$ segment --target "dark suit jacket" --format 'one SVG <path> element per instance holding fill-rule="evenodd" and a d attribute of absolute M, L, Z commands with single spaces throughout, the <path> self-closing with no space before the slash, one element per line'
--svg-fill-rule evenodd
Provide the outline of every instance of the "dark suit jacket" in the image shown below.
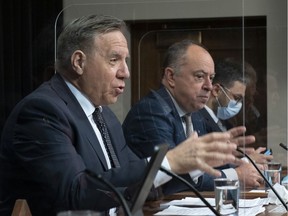
<path fill-rule="evenodd" d="M 206 133 L 217 132 L 222 132 L 221 128 L 218 125 L 211 116 L 208 111 L 204 108 L 198 111 L 203 118 L 205 125 Z M 221 119 L 222 126 L 223 124 L 226 128 L 228 130 L 234 127 L 233 126 L 233 125 L 228 122 L 230 121 L 222 120 Z"/>
<path fill-rule="evenodd" d="M 218 132 L 222 132 L 221 128 L 218 125 L 211 116 L 208 111 L 204 108 L 198 111 L 198 113 L 202 116 L 205 123 L 205 127 L 206 131 L 205 133 Z M 217 167 L 217 169 L 221 170 L 229 168 L 233 168 L 234 166 L 235 165 L 228 164 L 226 165 L 222 165 L 224 166 Z M 226 121 L 221 120 L 221 122 L 227 129 L 228 130 L 232 128 L 232 125 L 230 124 Z M 226 177 L 224 173 L 222 171 L 222 177 Z"/>
<path fill-rule="evenodd" d="M 141 179 L 145 165 L 145 161 L 138 158 L 126 145 L 121 126 L 116 117 L 107 107 L 103 107 L 103 114 L 106 121 L 113 145 L 120 162 L 121 168 L 108 169 L 97 138 L 84 112 L 76 99 L 69 89 L 60 75 L 56 74 L 49 82 L 45 83 L 19 103 L 12 112 L 6 123 L 2 136 L 0 150 L 0 215 L 10 215 L 16 199 L 22 198 L 27 200 L 32 212 L 33 216 L 56 215 L 57 211 L 72 209 L 88 209 L 104 211 L 119 204 L 107 193 L 102 190 L 109 190 L 89 173 L 93 172 L 101 175 L 117 187 L 123 187 L 134 184 Z"/>
<path fill-rule="evenodd" d="M 182 122 L 170 96 L 163 86 L 158 91 L 152 91 L 145 97 L 132 107 L 132 108 L 127 115 L 122 125 L 127 144 L 141 157 L 145 157 L 150 156 L 155 145 L 163 143 L 167 143 L 172 148 L 184 141 L 186 137 L 182 124 Z M 189 175 L 184 175 L 182 176 L 200 190 L 214 189 L 213 177 L 204 174 L 199 180 L 196 186 Z M 163 185 L 163 194 L 169 194 L 189 189 L 177 180 L 173 180 Z M 198 134 L 200 136 L 206 133 L 205 124 L 204 126 L 203 117 L 197 112 L 192 113 L 192 121 L 194 129 Z"/>
<path fill-rule="evenodd" d="M 199 111 L 200 115 L 202 115 L 204 120 L 205 120 L 206 132 L 206 133 L 215 132 L 220 132 L 222 131 L 218 125 L 211 116 L 205 108 L 204 108 L 200 110 Z"/>

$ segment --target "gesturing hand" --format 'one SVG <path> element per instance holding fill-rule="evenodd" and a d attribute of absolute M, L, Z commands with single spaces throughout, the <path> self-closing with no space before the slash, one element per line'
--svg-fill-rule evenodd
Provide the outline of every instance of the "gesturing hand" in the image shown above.
<path fill-rule="evenodd" d="M 190 137 L 173 149 L 169 151 L 166 155 L 170 165 L 172 171 L 179 174 L 183 174 L 198 169 L 215 176 L 221 176 L 221 172 L 213 168 L 219 166 L 229 163 L 233 163 L 238 165 L 244 163 L 236 157 L 235 157 L 234 153 L 238 145 L 242 146 L 246 143 L 247 144 L 254 142 L 255 138 L 251 136 L 244 137 L 239 135 L 243 135 L 246 129 L 245 127 L 237 127 L 225 132 L 216 132 L 205 135 L 200 137 L 194 132 Z"/>

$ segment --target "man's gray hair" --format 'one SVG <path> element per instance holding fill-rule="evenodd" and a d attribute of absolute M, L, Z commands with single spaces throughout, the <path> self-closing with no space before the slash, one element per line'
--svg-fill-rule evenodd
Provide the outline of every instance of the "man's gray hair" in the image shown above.
<path fill-rule="evenodd" d="M 55 66 L 57 71 L 66 70 L 71 67 L 70 59 L 74 51 L 81 50 L 88 53 L 92 50 L 96 48 L 94 42 L 96 36 L 114 31 L 121 31 L 124 35 L 127 30 L 126 25 L 124 21 L 115 17 L 106 15 L 90 15 L 88 16 L 84 16 L 76 19 L 67 25 L 63 30 L 58 38 L 57 42 L 56 59 Z"/>

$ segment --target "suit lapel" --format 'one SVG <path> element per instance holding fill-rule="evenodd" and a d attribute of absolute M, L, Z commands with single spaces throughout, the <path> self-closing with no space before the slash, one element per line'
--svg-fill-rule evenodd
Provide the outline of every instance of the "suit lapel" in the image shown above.
<path fill-rule="evenodd" d="M 205 131 L 207 131 L 204 118 L 202 116 L 199 112 L 193 112 L 191 116 L 192 119 L 193 129 L 197 132 L 198 136 L 201 136 L 206 134 L 207 132 Z"/>
<path fill-rule="evenodd" d="M 155 91 L 153 91 L 153 93 L 163 108 L 165 112 L 165 113 L 172 122 L 174 122 L 175 128 L 175 137 L 177 137 L 177 139 L 175 143 L 179 143 L 186 139 L 186 135 L 184 129 L 183 130 L 182 120 L 179 115 L 175 106 L 169 94 L 166 89 L 162 86 L 159 90 Z"/>
<path fill-rule="evenodd" d="M 217 124 L 213 119 L 205 108 L 204 108 L 199 111 L 204 118 L 205 118 L 206 124 L 206 128 L 210 128 L 211 129 L 207 132 L 222 132 L 222 131 Z"/>
<path fill-rule="evenodd" d="M 51 85 L 52 87 L 67 105 L 67 107 L 73 115 L 71 113 L 71 118 L 73 118 L 75 122 L 75 125 L 79 128 L 80 134 L 81 132 L 80 136 L 87 138 L 82 140 L 87 140 L 87 143 L 89 143 L 95 151 L 95 153 L 105 168 L 108 169 L 104 154 L 103 153 L 102 149 L 95 133 L 85 113 L 77 100 L 66 84 L 63 79 L 60 75 L 56 73 L 52 79 L 51 81 Z"/>

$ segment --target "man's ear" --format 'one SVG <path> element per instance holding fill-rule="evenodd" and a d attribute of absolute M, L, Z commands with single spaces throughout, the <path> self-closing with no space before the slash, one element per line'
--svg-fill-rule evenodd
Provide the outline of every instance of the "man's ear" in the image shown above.
<path fill-rule="evenodd" d="M 219 97 L 219 93 L 220 95 L 222 91 L 220 85 L 218 84 L 213 84 L 212 90 L 211 93 L 214 97 Z"/>
<path fill-rule="evenodd" d="M 165 78 L 168 83 L 171 87 L 174 87 L 175 86 L 174 71 L 172 68 L 168 67 L 166 69 L 165 67 L 164 76 Z"/>
<path fill-rule="evenodd" d="M 80 50 L 77 50 L 72 54 L 71 59 L 71 64 L 73 69 L 78 75 L 82 75 L 83 71 L 83 68 L 85 63 L 86 57 L 85 53 Z"/>

